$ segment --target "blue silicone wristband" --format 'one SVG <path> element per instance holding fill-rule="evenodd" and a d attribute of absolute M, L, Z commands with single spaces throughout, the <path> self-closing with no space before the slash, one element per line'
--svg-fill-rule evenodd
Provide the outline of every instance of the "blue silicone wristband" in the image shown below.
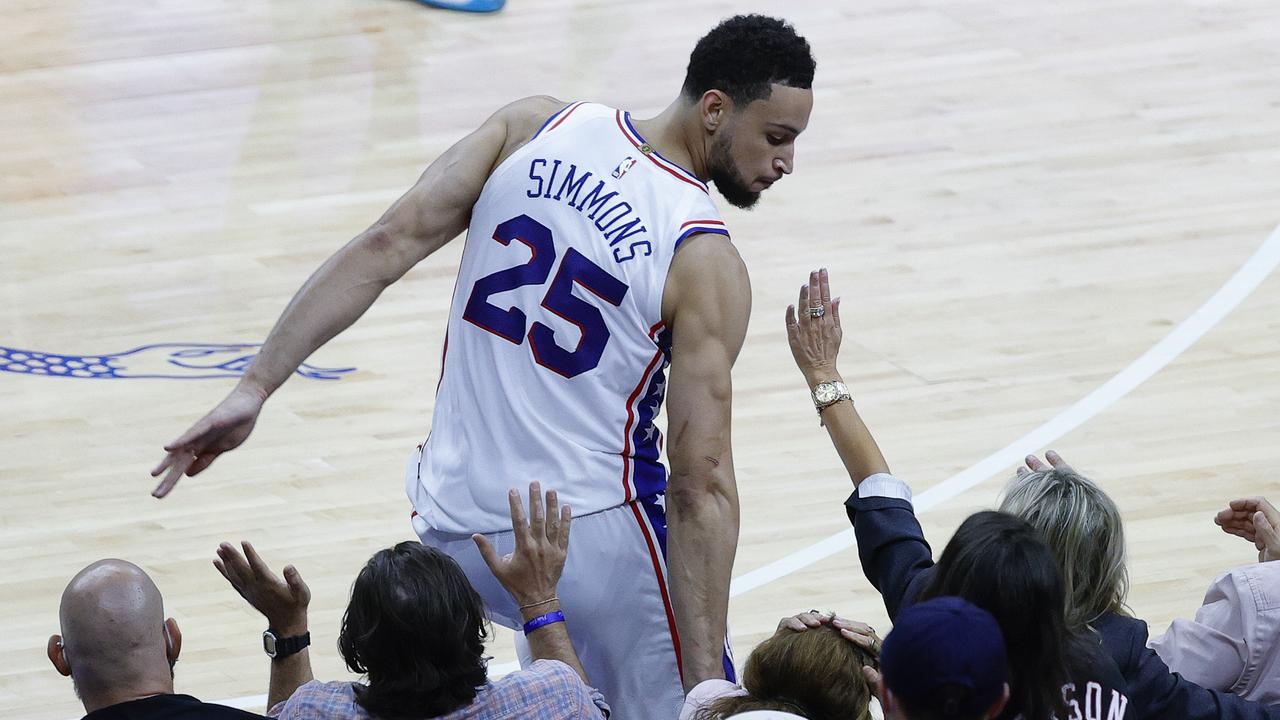
<path fill-rule="evenodd" d="M 523 625 L 523 631 L 527 635 L 538 629 L 551 624 L 561 622 L 565 622 L 565 617 L 563 611 L 558 610 L 541 615 L 530 620 Z"/>

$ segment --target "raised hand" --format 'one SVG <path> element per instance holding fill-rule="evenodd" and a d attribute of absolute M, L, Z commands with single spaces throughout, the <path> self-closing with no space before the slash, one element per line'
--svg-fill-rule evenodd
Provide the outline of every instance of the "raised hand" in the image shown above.
<path fill-rule="evenodd" d="M 832 300 L 827 269 L 811 271 L 808 284 L 801 286 L 797 305 L 789 305 L 786 311 L 785 320 L 789 344 L 796 364 L 807 379 L 818 382 L 832 379 L 836 371 L 836 361 L 842 338 L 839 310 L 840 299 Z"/>
<path fill-rule="evenodd" d="M 1241 537 L 1253 543 L 1258 551 L 1259 562 L 1270 561 L 1280 559 L 1280 512 L 1265 498 L 1261 496 L 1231 500 L 1228 508 L 1221 511 L 1215 516 L 1215 523 L 1221 527 L 1224 532 Z"/>
<path fill-rule="evenodd" d="M 248 542 L 242 542 L 243 555 L 230 543 L 224 542 L 219 545 L 213 564 L 239 594 L 252 606 L 266 617 L 270 628 L 283 636 L 295 636 L 307 633 L 307 610 L 311 596 L 310 590 L 294 566 L 286 565 L 283 570 L 283 580 L 276 576 Z"/>
<path fill-rule="evenodd" d="M 250 434 L 261 411 L 265 398 L 262 394 L 238 386 L 223 401 L 182 435 L 165 446 L 166 455 L 151 472 L 152 477 L 165 476 L 151 494 L 157 498 L 163 498 L 170 492 L 183 475 L 194 476 L 203 471 L 223 453 L 241 445 Z"/>
<path fill-rule="evenodd" d="M 525 519 L 524 508 L 517 490 L 511 489 L 508 496 L 515 542 L 514 553 L 501 557 L 484 535 L 476 534 L 472 537 L 481 555 L 493 574 L 519 605 L 543 604 L 556 596 L 556 588 L 566 560 L 572 514 L 571 508 L 567 505 L 560 508 L 555 490 L 548 491 L 544 502 L 540 484 L 536 482 L 529 485 L 529 519 Z"/>

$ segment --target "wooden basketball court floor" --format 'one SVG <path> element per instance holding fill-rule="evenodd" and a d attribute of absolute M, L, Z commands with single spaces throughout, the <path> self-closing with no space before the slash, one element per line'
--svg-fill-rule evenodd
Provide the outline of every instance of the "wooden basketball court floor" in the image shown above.
<path fill-rule="evenodd" d="M 161 502 L 148 495 L 161 448 L 223 395 L 235 380 L 193 378 L 252 351 L 207 347 L 259 342 L 295 288 L 329 253 L 377 217 L 445 147 L 510 99 L 539 92 L 655 113 L 677 92 L 692 42 L 722 17 L 746 9 L 787 16 L 811 42 L 818 60 L 813 121 L 799 142 L 797 169 L 752 212 L 724 211 L 754 279 L 753 323 L 735 374 L 735 449 L 743 525 L 731 619 L 740 662 L 781 616 L 817 606 L 889 627 L 883 608 L 842 539 L 812 547 L 848 528 L 841 503 L 850 489 L 786 349 L 781 315 L 810 268 L 826 264 L 846 308 L 843 371 L 895 470 L 921 493 L 922 519 L 937 552 L 967 513 L 992 505 L 1018 454 L 1051 446 L 1101 482 L 1120 504 L 1128 526 L 1132 608 L 1159 632 L 1173 617 L 1192 614 L 1214 573 L 1252 560 L 1251 547 L 1218 532 L 1210 517 L 1232 496 L 1275 492 L 1280 455 L 1280 279 L 1273 277 L 1280 219 L 1280 4 L 1169 0 L 779 2 L 515 0 L 495 17 L 455 15 L 396 0 L 114 2 L 11 0 L 0 7 L 6 39 L 0 66 L 0 368 L 31 367 L 33 358 L 68 371 L 180 377 L 99 379 L 0 371 L 0 716 L 63 719 L 81 714 L 70 685 L 44 659 L 63 584 L 89 561 L 122 556 L 148 569 L 185 632 L 178 691 L 255 706 L 268 678 L 259 638 L 264 625 L 209 564 L 219 540 L 252 539 L 272 564 L 296 563 L 312 588 L 313 663 L 321 679 L 346 677 L 333 644 L 351 580 L 371 552 L 412 536 L 401 478 L 406 454 L 428 429 L 447 307 L 461 240 L 409 273 L 360 323 L 311 359 L 319 368 L 357 368 L 332 381 L 295 377 L 270 402 L 251 441 Z M 501 630 L 491 648 L 497 665 L 513 659 L 510 635 Z"/>

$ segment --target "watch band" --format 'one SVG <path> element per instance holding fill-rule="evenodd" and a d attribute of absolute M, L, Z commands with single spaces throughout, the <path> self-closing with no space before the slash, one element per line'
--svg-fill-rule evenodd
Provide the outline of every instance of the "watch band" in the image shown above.
<path fill-rule="evenodd" d="M 820 382 L 816 385 L 811 393 L 816 412 L 821 416 L 823 410 L 841 401 L 846 400 L 852 401 L 852 397 L 845 383 L 837 380 Z"/>
<path fill-rule="evenodd" d="M 264 652 L 274 660 L 280 660 L 296 654 L 310 645 L 311 638 L 309 632 L 298 636 L 286 637 L 280 637 L 278 633 L 269 628 L 263 635 Z"/>

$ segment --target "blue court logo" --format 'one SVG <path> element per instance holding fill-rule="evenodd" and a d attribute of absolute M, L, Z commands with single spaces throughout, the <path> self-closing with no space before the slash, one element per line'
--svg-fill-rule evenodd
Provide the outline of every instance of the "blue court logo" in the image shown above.
<path fill-rule="evenodd" d="M 31 375 L 92 379 L 205 379 L 239 377 L 255 356 L 260 345 L 249 344 L 162 343 L 143 346 L 122 352 L 97 355 L 81 355 L 40 352 L 0 346 L 0 372 Z M 357 368 L 324 368 L 303 363 L 296 372 L 299 376 L 320 380 L 336 380 Z"/>

